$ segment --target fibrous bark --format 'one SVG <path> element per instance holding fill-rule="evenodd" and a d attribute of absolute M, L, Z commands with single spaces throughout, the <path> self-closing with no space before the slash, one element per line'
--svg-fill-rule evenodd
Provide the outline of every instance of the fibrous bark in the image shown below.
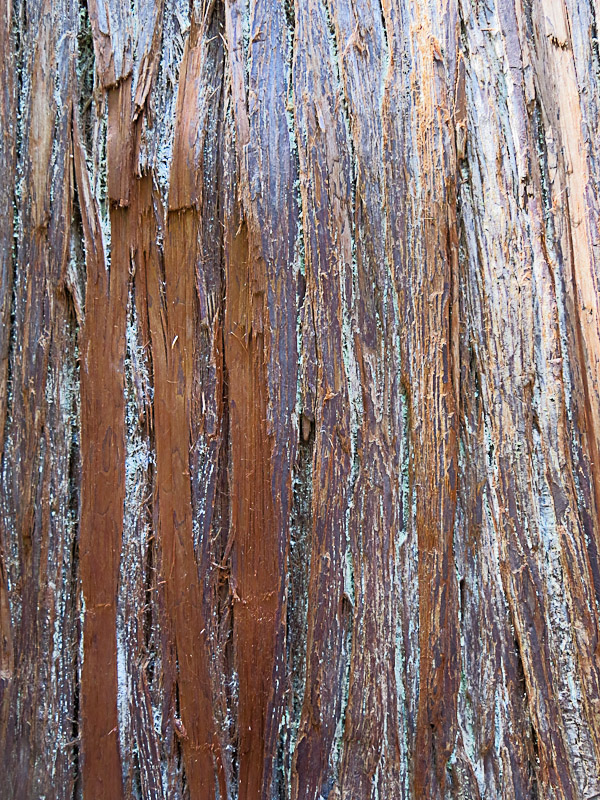
<path fill-rule="evenodd" d="M 4 55 L 0 96 L 0 444 L 0 795 L 4 798 L 164 799 L 537 798 L 590 800 L 600 796 L 600 234 L 600 59 L 596 0 L 229 0 L 121 2 L 117 0 L 7 0 L 0 11 L 0 46 Z"/>

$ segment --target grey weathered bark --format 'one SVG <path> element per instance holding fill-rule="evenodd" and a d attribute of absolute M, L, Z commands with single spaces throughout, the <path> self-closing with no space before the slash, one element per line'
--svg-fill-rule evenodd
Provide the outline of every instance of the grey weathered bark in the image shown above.
<path fill-rule="evenodd" d="M 0 623 L 0 797 L 5 798 L 163 799 L 538 798 L 600 798 L 599 554 L 600 460 L 600 62 L 596 0 L 199 0 L 88 0 L 6 0 L 1 7 L 0 193 Z"/>

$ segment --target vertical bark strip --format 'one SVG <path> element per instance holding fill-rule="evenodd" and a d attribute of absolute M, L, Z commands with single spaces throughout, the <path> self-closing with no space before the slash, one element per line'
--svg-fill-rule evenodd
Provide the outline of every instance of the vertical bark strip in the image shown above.
<path fill-rule="evenodd" d="M 194 23 L 183 59 L 171 172 L 171 189 L 166 217 L 163 274 L 159 262 L 155 259 L 149 285 L 150 325 L 152 338 L 155 381 L 155 423 L 157 435 L 157 479 L 162 566 L 167 609 L 178 665 L 178 692 L 186 776 L 192 797 L 213 797 L 222 769 L 219 743 L 215 733 L 202 588 L 194 548 L 190 470 L 190 426 L 194 333 L 191 321 L 197 311 L 195 280 L 198 251 L 198 198 L 193 168 L 196 143 L 191 111 L 199 108 L 207 49 L 206 18 L 200 26 Z"/>
<path fill-rule="evenodd" d="M 7 1 L 0 11 L 0 44 L 4 55 L 0 93 L 0 677 L 0 797 L 10 798 L 225 800 L 536 798 L 587 800 L 600 795 L 600 557 L 599 10 L 597 0 L 171 0 Z"/>
<path fill-rule="evenodd" d="M 13 263 L 12 259 L 13 237 L 13 192 L 7 188 L 15 185 L 16 155 L 16 108 L 15 59 L 11 32 L 12 22 L 12 3 L 7 2 L 0 16 L 0 45 L 6 61 L 5 81 L 0 96 L 0 125 L 4 133 L 0 146 L 0 182 L 6 189 L 2 194 L 0 213 L 0 298 L 0 444 L 3 452 L 8 401 L 8 376 L 11 326 L 10 321 L 13 286 Z M 9 712 L 4 703 L 8 695 L 9 682 L 13 679 L 14 659 L 12 622 L 10 616 L 10 599 L 9 595 L 6 532 L 2 524 L 0 546 L 0 622 L 2 635 L 0 643 L 0 665 L 3 696 L 2 717 L 2 730 L 5 730 L 5 715 Z"/>
<path fill-rule="evenodd" d="M 2 755 L 1 793 L 8 797 L 36 796 L 54 782 L 56 797 L 71 796 L 74 780 L 71 762 L 76 683 L 76 589 L 72 581 L 76 514 L 70 495 L 77 468 L 76 439 L 77 435 L 76 318 L 66 278 L 70 244 L 72 204 L 71 145 L 71 105 L 75 89 L 71 64 L 75 19 L 71 3 L 9 4 L 2 8 L 2 33 L 10 76 L 3 80 L 2 103 L 3 140 L 1 162 L 5 183 L 2 216 L 2 404 L 1 408 L 2 440 L 0 550 L 1 554 L 0 605 L 2 617 L 2 696 L 0 702 L 0 751 Z"/>
<path fill-rule="evenodd" d="M 82 340 L 82 471 L 80 539 L 81 580 L 84 609 L 82 691 L 83 782 L 85 795 L 100 798 L 108 793 L 117 798 L 123 795 L 117 712 L 116 610 L 125 487 L 125 419 L 124 396 L 125 324 L 129 275 L 124 210 L 113 209 L 111 222 L 121 237 L 112 253 L 110 268 L 106 261 L 97 207 L 90 189 L 78 128 L 74 126 L 74 159 L 86 247 L 86 265 L 87 273 L 85 325 Z"/>
<path fill-rule="evenodd" d="M 287 29 L 283 6 L 259 2 L 250 6 L 248 49 L 242 41 L 243 11 L 241 3 L 226 4 L 226 27 L 231 66 L 231 83 L 239 178 L 231 216 L 226 223 L 226 281 L 225 354 L 229 383 L 231 460 L 230 479 L 236 490 L 231 507 L 232 575 L 236 664 L 239 683 L 238 728 L 239 787 L 240 797 L 270 797 L 273 765 L 286 687 L 284 672 L 286 563 L 289 546 L 289 520 L 291 508 L 291 466 L 294 462 L 296 433 L 292 419 L 296 396 L 297 371 L 296 336 L 296 276 L 293 270 L 297 210 L 293 189 L 296 175 L 291 156 L 286 104 L 289 79 Z"/>
<path fill-rule="evenodd" d="M 416 726 L 414 796 L 436 796 L 444 793 L 446 764 L 455 741 L 455 711 L 457 684 L 457 590 L 452 551 L 457 487 L 457 421 L 455 369 L 458 355 L 455 344 L 455 288 L 457 257 L 455 175 L 456 168 L 452 124 L 452 85 L 455 78 L 456 48 L 455 9 L 452 2 L 425 5 L 413 10 L 414 35 L 407 43 L 419 68 L 413 80 L 419 81 L 421 93 L 414 109 L 406 109 L 416 124 L 406 129 L 408 151 L 413 153 L 407 168 L 421 178 L 415 192 L 417 203 L 407 201 L 407 251 L 413 250 L 421 256 L 405 265 L 404 310 L 412 330 L 404 336 L 412 420 L 413 480 L 422 490 L 417 492 L 416 523 L 419 553 L 419 696 Z M 444 31 L 437 27 L 441 18 L 447 22 Z"/>
<path fill-rule="evenodd" d="M 385 250 L 389 216 L 385 201 L 385 180 L 383 124 L 384 85 L 391 56 L 382 11 L 378 3 L 359 10 L 350 3 L 333 2 L 331 14 L 339 56 L 340 85 L 339 98 L 347 110 L 347 124 L 353 163 L 353 217 L 354 245 L 349 323 L 356 352 L 355 380 L 362 390 L 354 399 L 353 438 L 353 489 L 348 513 L 349 543 L 346 558 L 351 568 L 348 602 L 353 606 L 351 658 L 343 740 L 344 746 L 338 781 L 341 797 L 372 796 L 375 790 L 387 797 L 400 794 L 397 722 L 398 687 L 394 685 L 394 610 L 398 595 L 382 588 L 393 586 L 394 553 L 401 524 L 397 475 L 402 427 L 394 371 L 399 368 L 399 355 L 396 351 L 399 323 L 393 278 Z M 390 371 L 381 369 L 383 364 L 390 364 Z"/>
<path fill-rule="evenodd" d="M 330 792 L 336 780 L 334 740 L 340 723 L 349 655 L 347 634 L 351 621 L 352 587 L 345 585 L 344 575 L 348 544 L 347 518 L 351 492 L 353 448 L 351 426 L 350 381 L 355 375 L 354 349 L 348 324 L 352 274 L 352 214 L 351 169 L 344 116 L 334 56 L 335 46 L 326 8 L 320 0 L 296 6 L 296 28 L 294 76 L 295 117 L 298 139 L 306 261 L 306 290 L 313 313 L 317 359 L 316 394 L 314 401 L 315 430 L 310 570 L 308 604 L 307 663 L 303 706 L 293 767 L 292 797 L 307 798 Z M 354 386 L 352 401 L 359 403 Z"/>

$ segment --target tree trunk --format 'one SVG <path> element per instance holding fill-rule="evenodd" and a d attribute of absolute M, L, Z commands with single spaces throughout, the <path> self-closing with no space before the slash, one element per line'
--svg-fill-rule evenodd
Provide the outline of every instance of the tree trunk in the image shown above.
<path fill-rule="evenodd" d="M 151 800 L 582 799 L 600 798 L 600 62 L 596 0 L 135 0 L 5 0 L 0 11 L 2 74 L 0 93 L 0 621 L 0 796 L 9 800 Z"/>

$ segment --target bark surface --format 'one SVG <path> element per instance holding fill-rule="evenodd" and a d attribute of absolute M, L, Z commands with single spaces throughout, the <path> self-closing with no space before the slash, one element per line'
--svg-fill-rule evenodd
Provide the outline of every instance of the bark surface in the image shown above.
<path fill-rule="evenodd" d="M 0 797 L 10 800 L 253 800 L 500 799 L 591 800 L 600 796 L 600 70 L 597 0 L 87 0 L 5 0 L 0 9 L 0 438 Z"/>

